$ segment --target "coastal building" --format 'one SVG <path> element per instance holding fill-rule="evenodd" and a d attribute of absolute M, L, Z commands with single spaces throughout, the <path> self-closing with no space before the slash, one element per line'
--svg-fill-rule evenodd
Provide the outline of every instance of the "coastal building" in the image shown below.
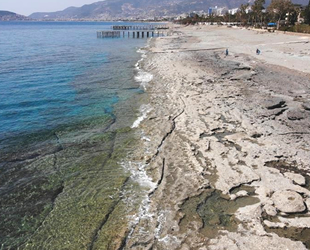
<path fill-rule="evenodd" d="M 188 15 L 187 13 L 184 13 L 180 15 L 175 18 L 175 20 L 181 20 L 189 16 Z"/>
<path fill-rule="evenodd" d="M 225 7 L 220 7 L 217 6 L 213 7 L 209 7 L 208 12 L 208 14 L 207 12 L 208 16 L 214 15 L 215 16 L 221 16 L 225 15 L 228 11 L 229 10 Z"/>
<path fill-rule="evenodd" d="M 239 8 L 235 8 L 233 9 L 229 9 L 228 12 L 230 15 L 235 15 L 239 10 Z"/>
<path fill-rule="evenodd" d="M 252 6 L 248 6 L 245 11 L 246 13 L 247 14 L 248 14 L 252 12 Z"/>
<path fill-rule="evenodd" d="M 211 14 L 212 16 L 213 10 L 213 8 L 211 7 L 209 7 L 208 12 L 209 17 Z"/>

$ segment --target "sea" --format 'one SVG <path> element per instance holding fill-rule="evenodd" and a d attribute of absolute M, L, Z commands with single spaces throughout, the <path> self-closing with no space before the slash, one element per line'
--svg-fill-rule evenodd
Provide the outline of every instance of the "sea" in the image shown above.
<path fill-rule="evenodd" d="M 0 22 L 0 249 L 119 249 L 130 235 L 137 213 L 145 196 L 145 189 L 133 177 L 133 164 L 137 164 L 141 172 L 141 165 L 129 161 L 140 143 L 136 130 L 137 125 L 145 115 L 141 113 L 141 107 L 148 101 L 142 85 L 151 80 L 151 76 L 137 68 L 137 62 L 144 56 L 143 49 L 147 44 L 147 39 L 111 38 L 97 38 L 96 31 L 110 29 L 112 25 L 130 25 L 130 23 L 96 22 Z"/>

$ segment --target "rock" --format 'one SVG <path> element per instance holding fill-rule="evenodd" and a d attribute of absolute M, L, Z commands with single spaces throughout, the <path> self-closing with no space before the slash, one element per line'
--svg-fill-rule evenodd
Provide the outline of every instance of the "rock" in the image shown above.
<path fill-rule="evenodd" d="M 240 74 L 235 75 L 230 78 L 230 80 L 234 80 L 232 81 L 239 80 L 249 80 L 253 77 L 252 76 L 256 74 L 256 72 L 252 71 L 251 72 Z"/>
<path fill-rule="evenodd" d="M 308 229 L 310 228 L 310 217 L 306 216 L 307 217 L 301 217 L 295 216 L 291 218 L 287 217 L 288 216 L 284 217 L 279 216 L 278 218 L 280 222 L 285 224 L 287 228 L 292 228 L 290 227 Z"/>
<path fill-rule="evenodd" d="M 271 216 L 275 216 L 277 215 L 277 211 L 275 207 L 269 204 L 267 204 L 264 206 L 264 210 L 267 214 L 267 215 Z"/>
<path fill-rule="evenodd" d="M 305 203 L 308 209 L 308 213 L 310 210 L 310 198 L 309 198 L 307 199 L 306 199 Z"/>
<path fill-rule="evenodd" d="M 235 200 L 237 198 L 236 194 L 231 194 L 230 197 L 231 200 Z"/>
<path fill-rule="evenodd" d="M 240 197 L 244 197 L 249 196 L 248 192 L 244 190 L 242 190 L 240 191 L 235 194 L 231 194 L 230 197 L 231 200 L 234 200 Z"/>
<path fill-rule="evenodd" d="M 260 250 L 264 249 L 273 250 L 286 250 L 290 249 L 299 250 L 307 250 L 306 246 L 300 241 L 295 241 L 282 237 L 277 236 L 279 235 L 274 234 L 270 234 L 260 235 L 250 234 L 246 232 L 237 233 L 233 232 L 225 232 L 225 234 L 219 235 L 216 239 L 211 239 L 207 249 L 210 250 L 222 250 L 226 249 L 233 250 Z"/>
<path fill-rule="evenodd" d="M 268 109 L 273 109 L 280 108 L 284 106 L 285 102 L 283 99 L 279 98 L 275 98 L 277 97 L 270 99 L 266 100 L 263 102 L 263 106 Z"/>
<path fill-rule="evenodd" d="M 293 191 L 286 190 L 284 191 L 277 191 L 272 195 L 272 199 L 277 209 L 285 213 L 294 213 L 303 212 L 306 208 L 303 201 L 302 197 L 298 193 Z"/>
<path fill-rule="evenodd" d="M 302 107 L 306 110 L 310 111 L 310 102 L 306 102 L 302 104 Z"/>
<path fill-rule="evenodd" d="M 271 222 L 267 220 L 264 220 L 263 222 L 267 227 L 272 228 L 284 228 L 286 226 L 285 223 L 275 222 Z"/>
<path fill-rule="evenodd" d="M 266 115 L 271 116 L 279 116 L 283 114 L 287 109 L 288 108 L 283 108 L 279 109 L 275 109 L 268 112 L 267 113 Z"/>
<path fill-rule="evenodd" d="M 237 68 L 235 69 L 240 70 L 252 70 L 252 67 L 248 65 L 244 64 L 242 64 Z"/>
<path fill-rule="evenodd" d="M 297 184 L 302 186 L 306 184 L 306 180 L 305 177 L 302 176 L 302 175 L 289 172 L 285 172 L 287 173 L 284 173 L 284 176 L 293 181 Z"/>
<path fill-rule="evenodd" d="M 243 190 L 242 190 L 236 193 L 237 198 L 238 197 L 245 197 L 249 195 L 247 191 Z"/>
<path fill-rule="evenodd" d="M 290 109 L 287 113 L 287 118 L 290 120 L 300 120 L 305 118 L 305 116 L 304 114 L 301 110 L 297 109 Z"/>

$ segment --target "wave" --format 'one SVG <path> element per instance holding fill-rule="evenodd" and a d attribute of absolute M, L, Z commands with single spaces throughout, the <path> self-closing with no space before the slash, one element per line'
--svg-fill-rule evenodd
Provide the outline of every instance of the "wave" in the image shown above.
<path fill-rule="evenodd" d="M 141 65 L 143 61 L 147 56 L 147 52 L 146 48 L 150 45 L 148 45 L 143 49 L 138 49 L 138 51 L 137 52 L 142 54 L 141 57 L 141 59 L 137 62 L 135 66 L 137 71 L 137 75 L 135 76 L 135 80 L 140 83 L 140 85 L 145 91 L 147 88 L 147 84 L 153 80 L 153 76 L 152 74 L 141 69 L 140 65 Z"/>
<path fill-rule="evenodd" d="M 144 105 L 146 104 L 142 105 L 141 106 L 139 110 L 140 112 L 140 116 L 136 119 L 131 127 L 131 128 L 135 128 L 139 127 L 140 124 L 145 118 L 146 120 L 148 113 L 153 109 L 149 106 L 151 105 Z"/>

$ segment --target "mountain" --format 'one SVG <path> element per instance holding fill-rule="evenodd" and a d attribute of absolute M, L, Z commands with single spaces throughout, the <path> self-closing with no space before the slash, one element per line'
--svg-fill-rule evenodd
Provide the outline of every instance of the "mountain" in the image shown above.
<path fill-rule="evenodd" d="M 242 4 L 249 2 L 251 3 L 255 0 L 107 0 L 105 1 L 101 1 L 79 7 L 70 7 L 62 11 L 52 12 L 46 12 L 32 13 L 29 17 L 34 19 L 47 20 L 95 20 L 93 19 L 102 20 L 135 19 L 148 19 L 156 17 L 171 16 L 175 16 L 184 13 L 195 11 L 202 11 L 207 12 L 208 8 L 214 6 L 232 8 L 238 7 Z M 308 0 L 293 0 L 294 3 L 306 5 L 308 4 Z M 267 0 L 267 4 L 271 1 Z"/>
<path fill-rule="evenodd" d="M 18 21 L 31 20 L 31 18 L 21 15 L 17 14 L 13 12 L 8 11 L 0 10 L 0 21 Z"/>

